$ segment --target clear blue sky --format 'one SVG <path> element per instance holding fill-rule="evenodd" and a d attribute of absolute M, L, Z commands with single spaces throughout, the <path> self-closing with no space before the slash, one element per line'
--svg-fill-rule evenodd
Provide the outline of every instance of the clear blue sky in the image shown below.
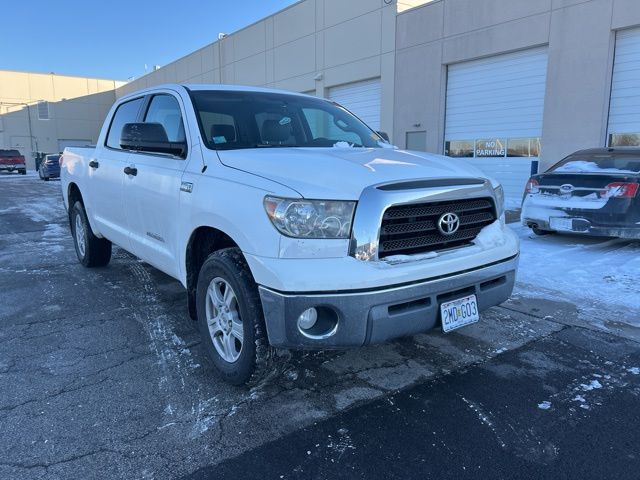
<path fill-rule="evenodd" d="M 219 32 L 231 33 L 296 2 L 293 0 L 109 0 L 97 2 L 93 0 L 8 0 L 3 9 L 9 15 L 3 16 L 0 45 L 0 69 L 39 72 L 45 72 L 124 80 L 132 76 L 139 77 L 145 73 L 144 66 L 164 65 L 217 39 Z"/>

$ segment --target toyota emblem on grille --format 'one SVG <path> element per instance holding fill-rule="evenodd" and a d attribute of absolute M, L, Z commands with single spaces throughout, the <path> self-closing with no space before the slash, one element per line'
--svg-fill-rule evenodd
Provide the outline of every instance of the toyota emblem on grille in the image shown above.
<path fill-rule="evenodd" d="M 440 232 L 444 235 L 452 235 L 457 232 L 460 226 L 460 220 L 458 215 L 452 212 L 443 214 L 439 219 L 437 225 Z"/>

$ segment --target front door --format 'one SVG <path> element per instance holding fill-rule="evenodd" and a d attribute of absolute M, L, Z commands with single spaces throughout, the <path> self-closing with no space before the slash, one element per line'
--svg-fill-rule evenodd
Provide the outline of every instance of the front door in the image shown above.
<path fill-rule="evenodd" d="M 182 174 L 186 165 L 186 159 L 166 154 L 140 153 L 132 153 L 129 159 L 129 166 L 135 174 L 126 175 L 124 186 L 124 194 L 132 253 L 170 275 L 178 275 L 177 248 L 177 231 L 181 182 Z M 168 140 L 172 142 L 184 142 L 186 137 L 183 112 L 178 98 L 168 93 L 156 94 L 150 99 L 144 118 L 145 122 L 162 124 L 166 132 Z"/>

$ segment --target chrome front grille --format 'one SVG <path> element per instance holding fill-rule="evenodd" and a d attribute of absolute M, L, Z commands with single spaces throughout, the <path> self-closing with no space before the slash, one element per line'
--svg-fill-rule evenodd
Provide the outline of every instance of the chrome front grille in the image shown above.
<path fill-rule="evenodd" d="M 378 256 L 382 258 L 399 254 L 409 255 L 442 250 L 471 244 L 482 228 L 494 222 L 496 217 L 494 204 L 492 198 L 473 198 L 475 199 L 454 200 L 416 204 L 391 206 L 385 212 L 381 223 Z M 455 233 L 448 235 L 442 234 L 438 227 L 438 222 L 441 216 L 447 213 L 455 213 L 459 218 L 459 228 Z"/>

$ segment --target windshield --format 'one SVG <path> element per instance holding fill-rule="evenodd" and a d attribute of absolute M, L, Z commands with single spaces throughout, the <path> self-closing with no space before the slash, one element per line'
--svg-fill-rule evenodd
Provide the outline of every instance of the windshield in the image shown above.
<path fill-rule="evenodd" d="M 276 93 L 229 91 L 192 91 L 191 94 L 203 137 L 209 149 L 226 150 L 250 148 L 287 147 L 359 147 L 376 148 L 381 146 L 383 139 L 356 117 L 343 108 L 325 100 L 309 97 Z"/>
<path fill-rule="evenodd" d="M 16 157 L 21 156 L 18 150 L 0 150 L 0 156 L 7 157 Z"/>
<path fill-rule="evenodd" d="M 624 174 L 636 174 L 640 173 L 640 155 L 618 154 L 603 154 L 601 155 L 571 155 L 552 167 L 551 171 L 558 173 L 601 173 Z"/>

